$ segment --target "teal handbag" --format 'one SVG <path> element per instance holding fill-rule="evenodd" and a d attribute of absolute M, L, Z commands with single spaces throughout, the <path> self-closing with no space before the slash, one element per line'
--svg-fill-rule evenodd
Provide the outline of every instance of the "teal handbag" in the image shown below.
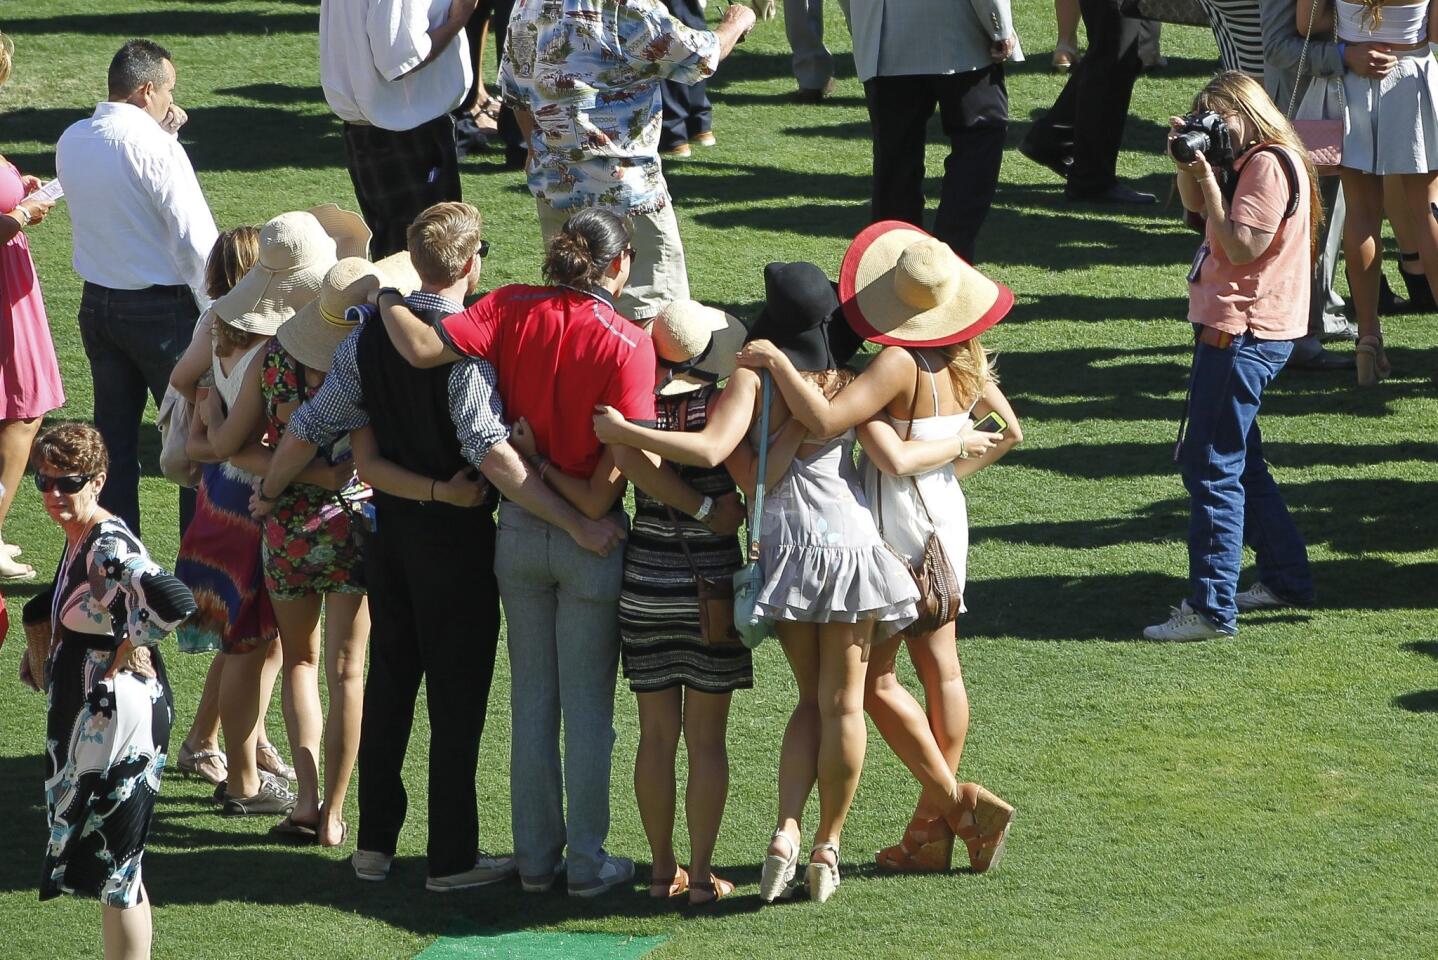
<path fill-rule="evenodd" d="M 755 603 L 766 580 L 759 562 L 760 548 L 760 525 L 763 517 L 771 392 L 771 380 L 768 371 L 761 371 L 762 393 L 760 424 L 760 445 L 753 503 L 746 530 L 747 548 L 747 563 L 733 575 L 735 628 L 746 647 L 754 649 L 770 634 L 769 622 L 759 616 Z"/>

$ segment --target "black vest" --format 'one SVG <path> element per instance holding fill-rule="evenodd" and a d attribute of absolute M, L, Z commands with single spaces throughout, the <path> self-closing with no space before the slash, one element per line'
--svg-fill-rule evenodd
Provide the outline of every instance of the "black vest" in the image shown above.
<path fill-rule="evenodd" d="M 449 480 L 466 464 L 450 413 L 449 384 L 451 364 L 428 369 L 413 368 L 395 349 L 382 322 L 372 321 L 364 323 L 358 339 L 356 358 L 365 405 L 381 456 L 433 480 Z M 448 510 L 458 509 L 442 504 L 420 504 L 375 491 L 376 505 L 385 508 L 436 507 Z M 435 324 L 449 314 L 439 310 L 417 309 L 413 312 L 428 323 Z"/>

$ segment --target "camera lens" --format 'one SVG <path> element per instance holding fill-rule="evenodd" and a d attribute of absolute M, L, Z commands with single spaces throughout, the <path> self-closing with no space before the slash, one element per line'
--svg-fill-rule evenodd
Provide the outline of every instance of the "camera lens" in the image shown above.
<path fill-rule="evenodd" d="M 1210 149 L 1211 143 L 1210 137 L 1205 133 L 1194 131 L 1190 131 L 1178 135 L 1171 143 L 1171 153 L 1174 158 L 1184 163 L 1193 162 L 1199 154 L 1205 153 Z"/>

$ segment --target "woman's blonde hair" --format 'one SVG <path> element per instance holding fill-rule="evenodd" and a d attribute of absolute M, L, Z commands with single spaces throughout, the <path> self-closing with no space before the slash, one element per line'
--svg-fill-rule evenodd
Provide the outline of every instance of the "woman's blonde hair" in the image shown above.
<path fill-rule="evenodd" d="M 1259 83 L 1245 74 L 1235 71 L 1225 71 L 1214 77 L 1195 97 L 1192 108 L 1196 112 L 1212 111 L 1221 115 L 1238 114 L 1246 118 L 1258 133 L 1258 143 L 1278 145 L 1287 148 L 1299 158 L 1306 173 L 1310 204 L 1310 238 L 1311 252 L 1316 252 L 1323 215 L 1316 171 L 1301 140 L 1289 121 L 1273 102 Z M 1235 144 L 1236 149 L 1250 148 L 1254 144 Z"/>
<path fill-rule="evenodd" d="M 991 354 L 980 343 L 977 336 L 942 349 L 947 361 L 946 366 L 956 398 L 962 406 L 968 407 L 978 400 L 989 383 L 997 381 Z"/>
<path fill-rule="evenodd" d="M 205 272 L 207 293 L 212 299 L 218 299 L 230 291 L 259 259 L 259 229 L 247 225 L 237 227 L 220 234 L 208 255 Z M 258 336 L 217 320 L 211 325 L 216 355 L 226 357 L 238 350 L 247 349 Z"/>
<path fill-rule="evenodd" d="M 14 45 L 10 37 L 0 32 L 0 86 L 4 85 L 8 80 L 11 74 L 12 68 Z"/>

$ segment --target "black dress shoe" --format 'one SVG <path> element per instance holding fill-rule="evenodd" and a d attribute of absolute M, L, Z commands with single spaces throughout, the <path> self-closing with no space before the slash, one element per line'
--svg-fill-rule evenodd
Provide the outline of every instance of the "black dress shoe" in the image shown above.
<path fill-rule="evenodd" d="M 1153 194 L 1136 190 L 1121 183 L 1116 183 L 1105 190 L 1090 194 L 1081 194 L 1074 192 L 1072 186 L 1066 188 L 1065 195 L 1070 200 L 1078 202 L 1136 205 L 1157 204 L 1157 197 Z"/>
<path fill-rule="evenodd" d="M 1421 273 L 1415 274 L 1400 270 L 1400 274 L 1407 290 L 1408 296 L 1406 304 L 1408 313 L 1430 313 L 1438 311 L 1438 306 L 1435 302 L 1434 296 L 1425 274 Z"/>
<path fill-rule="evenodd" d="M 1392 289 L 1385 274 L 1380 273 L 1380 287 L 1377 308 L 1377 314 L 1387 316 L 1414 312 L 1409 300 L 1399 297 Z"/>
<path fill-rule="evenodd" d="M 1060 149 L 1043 149 L 1026 138 L 1017 146 L 1020 153 L 1033 162 L 1049 169 L 1062 179 L 1067 179 L 1073 162 L 1073 158 L 1070 152 Z"/>

